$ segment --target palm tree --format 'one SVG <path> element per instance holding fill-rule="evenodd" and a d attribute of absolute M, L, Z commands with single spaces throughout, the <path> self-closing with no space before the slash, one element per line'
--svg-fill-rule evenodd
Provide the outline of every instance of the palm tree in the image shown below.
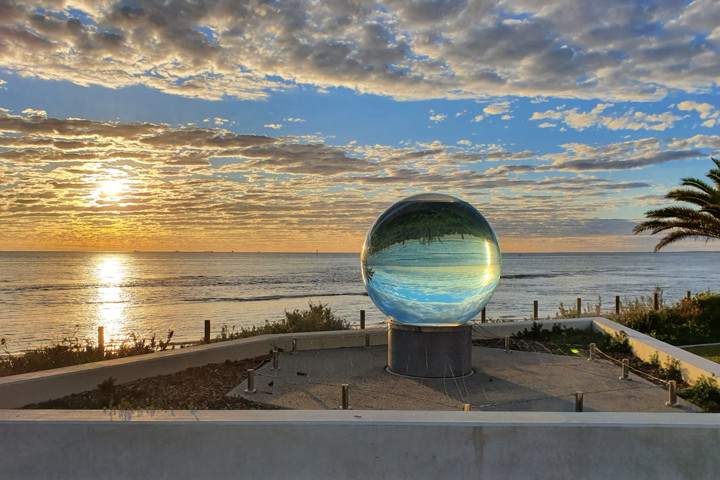
<path fill-rule="evenodd" d="M 696 178 L 682 178 L 682 186 L 688 188 L 677 188 L 670 191 L 666 194 L 666 198 L 691 204 L 696 207 L 675 205 L 645 212 L 647 220 L 637 225 L 634 229 L 635 234 L 645 231 L 651 231 L 651 235 L 663 232 L 667 232 L 655 247 L 654 251 L 658 251 L 671 243 L 688 238 L 720 239 L 720 161 L 711 157 L 717 168 L 710 169 L 706 176 L 712 180 L 712 184 Z"/>

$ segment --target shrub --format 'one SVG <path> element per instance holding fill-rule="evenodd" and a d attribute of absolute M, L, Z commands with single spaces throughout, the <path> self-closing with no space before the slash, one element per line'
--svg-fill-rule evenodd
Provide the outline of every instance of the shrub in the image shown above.
<path fill-rule="evenodd" d="M 715 379 L 702 376 L 694 385 L 682 391 L 682 396 L 694 404 L 702 408 L 706 411 L 715 413 L 720 412 L 720 390 Z"/>

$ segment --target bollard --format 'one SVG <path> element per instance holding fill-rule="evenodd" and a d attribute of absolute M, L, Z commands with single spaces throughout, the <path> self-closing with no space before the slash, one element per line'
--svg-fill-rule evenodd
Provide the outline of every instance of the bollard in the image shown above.
<path fill-rule="evenodd" d="M 464 403 L 462 407 L 462 411 L 471 411 L 471 404 L 467 403 Z"/>
<path fill-rule="evenodd" d="M 370 349 L 371 347 L 371 345 L 370 334 L 365 334 L 365 349 Z"/>
<path fill-rule="evenodd" d="M 619 315 L 620 313 L 620 296 L 616 296 L 615 299 L 615 311 L 616 315 Z"/>
<path fill-rule="evenodd" d="M 279 370 L 279 365 L 278 367 L 279 361 L 279 351 L 275 348 L 272 352 L 272 366 L 271 370 Z"/>
<path fill-rule="evenodd" d="M 691 291 L 687 291 L 686 294 L 686 298 L 687 300 L 691 300 Z"/>
<path fill-rule="evenodd" d="M 344 411 L 345 410 L 349 409 L 349 385 L 347 384 L 342 384 L 342 403 L 341 407 Z"/>
<path fill-rule="evenodd" d="M 210 343 L 210 332 L 211 328 L 210 325 L 210 320 L 205 320 L 204 323 L 204 343 Z"/>
<path fill-rule="evenodd" d="M 621 380 L 626 380 L 628 379 L 629 361 L 628 359 L 623 359 L 622 362 L 622 375 L 618 378 Z"/>
<path fill-rule="evenodd" d="M 98 350 L 104 355 L 105 342 L 104 341 L 104 326 L 98 326 Z"/>
<path fill-rule="evenodd" d="M 674 380 L 669 382 L 668 387 L 668 401 L 664 403 L 667 406 L 674 407 L 678 406 L 676 392 L 676 380 L 675 382 Z"/>
<path fill-rule="evenodd" d="M 483 308 L 481 312 L 481 323 L 486 323 L 486 308 Z"/>
<path fill-rule="evenodd" d="M 575 392 L 575 412 L 583 412 L 583 398 L 584 392 L 579 390 Z"/>
<path fill-rule="evenodd" d="M 659 296 L 658 292 L 654 292 L 653 295 L 653 309 L 655 310 L 659 310 Z"/>
<path fill-rule="evenodd" d="M 365 310 L 360 310 L 360 329 L 365 329 Z"/>
<path fill-rule="evenodd" d="M 254 387 L 254 369 L 248 369 L 247 372 L 247 388 L 243 391 L 246 393 L 256 393 L 256 389 Z"/>
<path fill-rule="evenodd" d="M 504 344 L 506 354 L 508 351 L 509 353 L 510 345 L 510 338 L 509 336 L 505 336 L 504 339 Z"/>
<path fill-rule="evenodd" d="M 536 299 L 533 303 L 533 320 L 537 320 L 538 318 L 538 302 Z"/>
<path fill-rule="evenodd" d="M 581 298 L 577 298 L 576 302 L 576 306 L 577 316 L 580 317 L 581 315 L 582 310 L 581 309 Z"/>
<path fill-rule="evenodd" d="M 589 361 L 594 361 L 595 359 L 596 353 L 595 348 L 596 350 L 596 344 L 594 343 L 590 343 L 589 348 Z"/>
<path fill-rule="evenodd" d="M 295 354 L 297 353 L 297 339 L 296 337 L 292 337 L 291 344 L 291 351 L 290 353 L 294 355 Z"/>

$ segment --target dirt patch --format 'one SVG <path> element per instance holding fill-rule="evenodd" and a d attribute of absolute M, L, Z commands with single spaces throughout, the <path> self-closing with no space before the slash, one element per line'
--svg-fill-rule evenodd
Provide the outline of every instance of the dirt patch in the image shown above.
<path fill-rule="evenodd" d="M 103 409 L 107 408 L 149 410 L 221 410 L 244 409 L 277 409 L 240 398 L 226 397 L 227 393 L 247 378 L 247 369 L 258 368 L 271 359 L 267 355 L 238 361 L 229 361 L 190 368 L 177 373 L 141 379 L 117 385 L 113 380 L 109 379 L 99 385 L 96 389 L 22 407 L 36 409 Z"/>

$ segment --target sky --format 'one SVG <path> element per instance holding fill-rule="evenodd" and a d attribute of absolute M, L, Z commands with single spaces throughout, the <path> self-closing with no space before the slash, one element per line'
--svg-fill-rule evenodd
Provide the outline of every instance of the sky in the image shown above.
<path fill-rule="evenodd" d="M 374 219 L 395 201 L 417 193 L 442 192 L 470 202 L 486 217 L 498 235 L 502 252 L 650 251 L 660 238 L 631 233 L 646 211 L 669 204 L 663 195 L 686 177 L 703 177 L 720 151 L 720 3 L 715 0 L 651 0 L 351 1 L 116 1 L 0 0 L 0 250 L 137 250 L 358 252 Z M 717 250 L 720 244 L 687 240 L 670 250 Z"/>

